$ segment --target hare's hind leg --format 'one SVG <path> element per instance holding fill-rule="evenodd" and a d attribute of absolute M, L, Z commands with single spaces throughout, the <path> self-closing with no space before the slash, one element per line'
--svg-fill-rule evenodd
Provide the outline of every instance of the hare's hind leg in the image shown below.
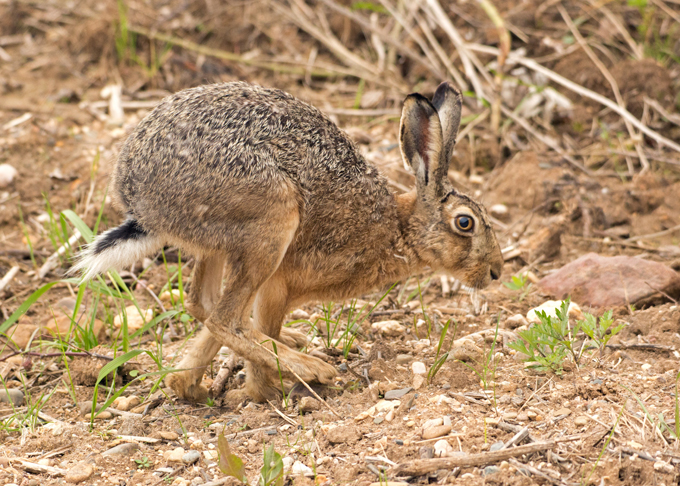
<path fill-rule="evenodd" d="M 300 349 L 308 343 L 306 335 L 296 330 L 281 326 L 290 307 L 285 277 L 279 270 L 259 288 L 254 306 L 253 315 L 256 327 L 261 332 L 293 349 Z"/>
<path fill-rule="evenodd" d="M 212 335 L 208 328 L 204 327 L 190 345 L 184 357 L 177 368 L 186 370 L 169 375 L 166 382 L 175 392 L 178 396 L 194 402 L 204 402 L 208 395 L 208 390 L 200 384 L 207 367 L 221 347 L 222 343 Z M 221 255 L 212 255 L 198 258 L 193 271 L 187 302 L 188 311 L 197 319 L 204 322 L 213 310 L 220 297 L 225 258 Z"/>
<path fill-rule="evenodd" d="M 272 382 L 278 379 L 280 370 L 286 380 L 295 380 L 288 368 L 293 369 L 304 381 L 330 383 L 337 373 L 334 368 L 320 360 L 297 352 L 277 341 L 276 348 L 277 357 L 273 352 L 273 339 L 260 330 L 253 327 L 250 321 L 250 313 L 259 289 L 270 279 L 279 266 L 297 229 L 299 218 L 296 208 L 281 206 L 270 209 L 263 219 L 251 221 L 241 226 L 240 233 L 231 239 L 230 251 L 227 259 L 225 285 L 221 300 L 205 324 L 217 338 L 251 363 L 250 369 L 255 369 L 246 391 L 255 399 L 260 400 L 276 396 L 276 390 L 258 385 L 261 381 Z M 277 325 L 280 329 L 281 319 Z"/>

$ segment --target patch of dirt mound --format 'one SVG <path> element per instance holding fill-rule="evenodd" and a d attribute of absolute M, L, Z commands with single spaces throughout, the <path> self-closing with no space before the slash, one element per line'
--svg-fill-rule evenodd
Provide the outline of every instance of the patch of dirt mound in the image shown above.
<path fill-rule="evenodd" d="M 668 303 L 664 305 L 650 308 L 636 313 L 631 318 L 630 325 L 625 328 L 621 331 L 621 339 L 625 340 L 634 338 L 636 336 L 644 336 L 651 340 L 655 340 L 666 345 L 669 341 L 669 338 L 680 332 L 680 305 Z"/>
<path fill-rule="evenodd" d="M 605 95 L 612 90 L 610 86 L 601 72 L 583 51 L 579 50 L 561 59 L 554 67 L 554 71 L 582 86 L 598 93 Z M 578 95 L 568 90 L 563 90 L 564 94 L 580 102 L 585 101 Z M 608 62 L 604 60 L 605 66 Z"/>
<path fill-rule="evenodd" d="M 563 192 L 562 189 L 557 190 L 557 186 L 573 184 L 574 177 L 570 171 L 565 168 L 544 166 L 540 163 L 535 152 L 525 152 L 517 154 L 502 167 L 494 172 L 489 182 L 486 204 L 502 203 L 510 207 L 517 207 L 521 209 L 532 209 L 555 197 L 556 192 Z"/>
<path fill-rule="evenodd" d="M 668 70 L 658 64 L 652 59 L 626 60 L 615 65 L 611 71 L 617 83 L 629 111 L 637 117 L 642 115 L 644 107 L 644 95 L 659 101 L 664 107 L 673 107 L 673 93 L 671 76 Z"/>

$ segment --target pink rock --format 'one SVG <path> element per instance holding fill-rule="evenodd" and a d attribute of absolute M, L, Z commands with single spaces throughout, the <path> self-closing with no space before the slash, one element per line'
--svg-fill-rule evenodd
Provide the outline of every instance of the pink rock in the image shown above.
<path fill-rule="evenodd" d="M 664 299 L 662 292 L 674 298 L 680 295 L 680 274 L 663 264 L 639 258 L 625 256 L 607 257 L 592 253 L 588 253 L 540 280 L 538 286 L 541 291 L 562 300 L 569 296 L 583 306 L 600 307 L 609 307 L 636 303 L 654 298 Z"/>

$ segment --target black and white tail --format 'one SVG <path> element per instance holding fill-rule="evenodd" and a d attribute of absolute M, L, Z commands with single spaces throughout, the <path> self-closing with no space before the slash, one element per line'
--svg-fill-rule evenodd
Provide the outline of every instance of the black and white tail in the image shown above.
<path fill-rule="evenodd" d="M 128 266 L 160 249 L 163 245 L 163 240 L 145 231 L 135 219 L 129 218 L 124 223 L 117 227 L 109 230 L 96 237 L 94 241 L 81 252 L 76 263 L 69 273 L 81 273 L 84 280 L 89 280 L 97 275 L 113 268 L 118 269 Z"/>

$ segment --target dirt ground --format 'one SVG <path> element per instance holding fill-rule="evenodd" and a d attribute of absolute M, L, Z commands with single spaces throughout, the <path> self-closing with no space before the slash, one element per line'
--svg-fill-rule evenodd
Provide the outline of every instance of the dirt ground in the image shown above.
<path fill-rule="evenodd" d="M 179 400 L 154 372 L 177 363 L 199 323 L 183 311 L 176 272 L 188 287 L 194 259 L 170 247 L 122 274 L 140 307 L 157 315 L 176 310 L 158 326 L 131 339 L 131 349 L 146 349 L 98 387 L 96 402 L 127 384 L 120 400 L 90 421 L 99 371 L 122 351 L 118 313 L 131 302 L 86 290 L 82 305 L 94 328 L 89 339 L 77 335 L 64 311 L 78 306 L 78 285 L 65 276 L 80 238 L 65 245 L 75 228 L 60 212 L 70 209 L 91 228 L 106 229 L 122 222 L 106 193 L 109 174 L 124 138 L 161 98 L 180 89 L 211 82 L 243 80 L 284 89 L 324 110 L 356 140 L 363 155 L 386 175 L 397 194 L 413 187 L 413 176 L 403 169 L 398 144 L 400 102 L 409 91 L 431 95 L 441 80 L 405 53 L 420 45 L 392 23 L 386 24 L 402 44 L 394 55 L 369 28 L 372 22 L 387 22 L 386 2 L 361 6 L 347 2 L 259 2 L 171 1 L 125 2 L 0 0 L 0 162 L 17 170 L 9 183 L 0 185 L 0 279 L 0 310 L 6 323 L 23 304 L 23 315 L 0 336 L 0 375 L 5 396 L 13 389 L 24 395 L 22 404 L 0 403 L 0 485 L 84 484 L 142 485 L 239 484 L 218 469 L 217 437 L 222 432 L 243 462 L 249 483 L 258 483 L 264 450 L 271 445 L 284 457 L 287 483 L 366 485 L 385 482 L 515 485 L 545 484 L 680 485 L 677 385 L 680 354 L 680 307 L 677 297 L 654 289 L 649 300 L 610 307 L 616 324 L 626 324 L 602 352 L 558 372 L 532 370 L 508 344 L 518 338 L 517 319 L 551 298 L 538 290 L 538 280 L 586 254 L 639 257 L 680 271 L 680 155 L 651 136 L 638 133 L 632 139 L 621 115 L 520 65 L 506 65 L 504 76 L 495 78 L 495 55 L 478 54 L 490 76 L 482 81 L 532 129 L 504 115 L 493 132 L 493 106 L 466 95 L 463 127 L 448 177 L 457 188 L 481 200 L 490 211 L 505 260 L 502 280 L 476 292 L 447 277 L 426 273 L 397 284 L 361 324 L 345 356 L 342 342 L 331 348 L 309 323 L 322 322 L 325 309 L 339 321 L 337 337 L 347 328 L 349 304 L 312 302 L 291 313 L 286 322 L 310 337 L 306 351 L 336 366 L 336 386 L 319 390 L 325 403 L 312 400 L 304 386 L 274 403 L 227 403 L 224 392 L 244 386 L 243 362 L 224 346 L 204 379 L 207 387 L 224 378 L 219 394 L 202 405 Z M 588 3 L 494 1 L 511 34 L 511 47 L 592 92 L 615 100 L 609 75 L 629 112 L 667 140 L 680 141 L 680 3 L 671 1 Z M 477 2 L 441 2 L 468 43 L 499 47 L 499 33 Z M 319 13 L 319 28 L 333 33 L 348 55 L 286 15 L 286 7 L 306 18 L 305 7 Z M 446 52 L 457 52 L 433 20 L 412 15 L 406 19 L 426 38 L 430 28 Z M 560 12 L 562 4 L 605 67 L 605 73 L 583 52 Z M 513 450 L 507 443 L 526 427 L 515 447 L 551 442 L 542 449 L 488 460 L 490 454 Z M 387 289 L 357 297 L 356 308 L 372 308 Z M 414 473 L 416 463 L 441 455 L 452 462 Z M 347 5 L 368 24 L 362 26 L 328 5 Z M 432 373 L 443 351 L 470 347 Z M 363 77 L 356 75 L 362 64 L 351 56 L 385 69 Z M 397 320 L 399 332 L 382 334 L 373 323 Z M 502 284 L 521 274 L 528 278 L 523 290 L 513 290 Z M 103 89 L 120 85 L 122 102 L 115 106 Z M 169 44 L 157 35 L 164 32 L 188 42 Z M 600 315 L 606 310 L 579 303 L 584 311 Z M 569 109 L 548 103 L 547 90 Z M 449 61 L 464 72 L 460 56 L 452 54 Z M 28 298 L 49 283 L 55 283 L 36 299 Z M 433 426 L 446 431 L 428 439 Z M 122 119 L 113 117 L 116 106 L 123 107 Z"/>

